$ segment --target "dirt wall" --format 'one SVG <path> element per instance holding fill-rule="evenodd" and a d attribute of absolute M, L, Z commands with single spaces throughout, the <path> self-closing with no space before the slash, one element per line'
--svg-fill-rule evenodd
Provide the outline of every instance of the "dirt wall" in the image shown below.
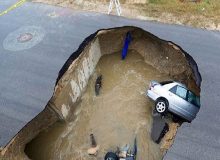
<path fill-rule="evenodd" d="M 145 31 L 139 28 L 132 28 L 126 27 L 128 28 L 122 28 L 119 30 L 116 29 L 105 31 L 100 32 L 99 35 L 100 44 L 102 53 L 107 54 L 117 52 L 122 50 L 124 38 L 127 32 L 130 31 L 132 36 L 132 41 L 130 46 L 130 49 L 136 50 L 139 53 L 145 58 L 145 62 L 149 64 L 158 69 L 159 72 L 169 74 L 173 79 L 184 83 L 185 84 L 198 95 L 200 94 L 201 76 L 199 72 L 198 73 L 198 68 L 193 58 L 180 47 L 173 43 L 168 41 L 162 40 L 148 32 Z"/>
<path fill-rule="evenodd" d="M 55 88 L 55 91 L 51 101 L 54 105 L 53 104 L 54 109 L 58 112 L 61 117 L 66 120 L 69 119 L 69 115 L 74 111 L 74 106 L 76 103 L 80 98 L 87 85 L 89 79 L 93 72 L 95 67 L 99 60 L 101 56 L 101 53 L 99 45 L 99 40 L 96 36 L 96 38 L 90 42 L 89 43 L 84 49 L 80 55 L 69 67 L 63 76 L 60 80 Z"/>

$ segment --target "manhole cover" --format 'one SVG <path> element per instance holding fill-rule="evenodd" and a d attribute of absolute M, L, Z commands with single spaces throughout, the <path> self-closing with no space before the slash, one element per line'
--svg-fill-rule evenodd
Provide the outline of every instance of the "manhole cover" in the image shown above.
<path fill-rule="evenodd" d="M 26 27 L 22 27 L 8 34 L 8 35 L 3 42 L 3 47 L 7 50 L 14 51 L 18 51 L 22 50 L 29 49 L 41 42 L 43 40 L 45 33 L 44 29 L 42 27 L 34 26 L 24 26 Z"/>
<path fill-rule="evenodd" d="M 22 34 L 17 38 L 18 42 L 23 43 L 29 41 L 33 38 L 33 35 L 30 33 L 25 33 L 23 34 Z"/>

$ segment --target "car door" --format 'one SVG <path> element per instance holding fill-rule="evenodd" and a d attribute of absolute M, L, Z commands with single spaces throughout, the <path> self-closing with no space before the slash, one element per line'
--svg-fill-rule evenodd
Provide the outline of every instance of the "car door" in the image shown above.
<path fill-rule="evenodd" d="M 191 109 L 190 105 L 187 101 L 187 96 L 188 90 L 185 88 L 179 85 L 178 85 L 174 86 L 174 87 L 170 89 L 170 96 L 171 100 L 170 100 L 173 106 L 172 105 L 172 110 L 179 113 L 180 114 L 185 117 L 186 116 L 187 116 L 191 115 L 190 110 L 191 112 L 190 107 Z"/>

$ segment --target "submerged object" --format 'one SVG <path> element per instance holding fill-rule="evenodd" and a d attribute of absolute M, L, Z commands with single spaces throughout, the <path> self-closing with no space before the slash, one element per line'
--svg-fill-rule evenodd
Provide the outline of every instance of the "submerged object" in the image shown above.
<path fill-rule="evenodd" d="M 125 146 L 119 149 L 118 153 L 118 157 L 122 158 L 126 158 L 127 156 L 128 151 L 130 147 L 127 143 Z"/>
<path fill-rule="evenodd" d="M 95 86 L 95 90 L 96 96 L 98 96 L 100 92 L 100 88 L 102 87 L 102 75 L 98 76 L 98 78 L 96 80 Z"/>
<path fill-rule="evenodd" d="M 99 148 L 99 145 L 98 145 L 95 147 L 89 148 L 87 151 L 87 152 L 89 155 L 93 155 L 96 156 L 98 152 Z"/>
<path fill-rule="evenodd" d="M 137 142 L 136 137 L 135 137 L 133 149 L 131 152 L 131 149 L 129 153 L 127 153 L 126 160 L 136 160 L 137 152 Z"/>
<path fill-rule="evenodd" d="M 92 147 L 96 147 L 97 145 L 95 138 L 93 134 L 90 134 L 91 145 Z"/>
<path fill-rule="evenodd" d="M 93 134 L 90 134 L 91 145 L 92 147 L 87 150 L 87 153 L 90 155 L 97 155 L 97 153 L 99 149 L 99 145 L 97 145 L 95 138 Z"/>
<path fill-rule="evenodd" d="M 116 153 L 112 152 L 108 152 L 105 156 L 106 157 L 103 159 L 107 160 L 119 160 L 118 155 L 117 157 Z"/>
<path fill-rule="evenodd" d="M 134 145 L 133 151 L 134 159 L 135 160 L 136 160 L 137 152 L 137 140 L 135 136 Z"/>
<path fill-rule="evenodd" d="M 132 149 L 129 148 L 131 147 L 127 144 L 123 147 L 121 148 L 117 147 L 117 151 L 115 153 L 113 152 L 108 152 L 105 156 L 105 160 L 136 160 L 137 152 L 137 141 L 135 136 L 134 145 Z"/>
<path fill-rule="evenodd" d="M 127 32 L 126 37 L 124 42 L 123 51 L 122 49 L 122 53 L 121 57 L 122 55 L 122 60 L 124 60 L 126 58 L 128 50 L 129 45 L 132 39 L 131 36 L 130 32 Z"/>

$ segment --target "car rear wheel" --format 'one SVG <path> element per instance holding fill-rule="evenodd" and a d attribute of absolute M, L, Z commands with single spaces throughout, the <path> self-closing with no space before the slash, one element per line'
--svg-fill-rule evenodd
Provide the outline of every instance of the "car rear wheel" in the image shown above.
<path fill-rule="evenodd" d="M 166 113 L 167 109 L 168 109 L 168 105 L 166 101 L 161 99 L 157 101 L 155 105 L 155 108 L 158 113 L 162 114 Z"/>

